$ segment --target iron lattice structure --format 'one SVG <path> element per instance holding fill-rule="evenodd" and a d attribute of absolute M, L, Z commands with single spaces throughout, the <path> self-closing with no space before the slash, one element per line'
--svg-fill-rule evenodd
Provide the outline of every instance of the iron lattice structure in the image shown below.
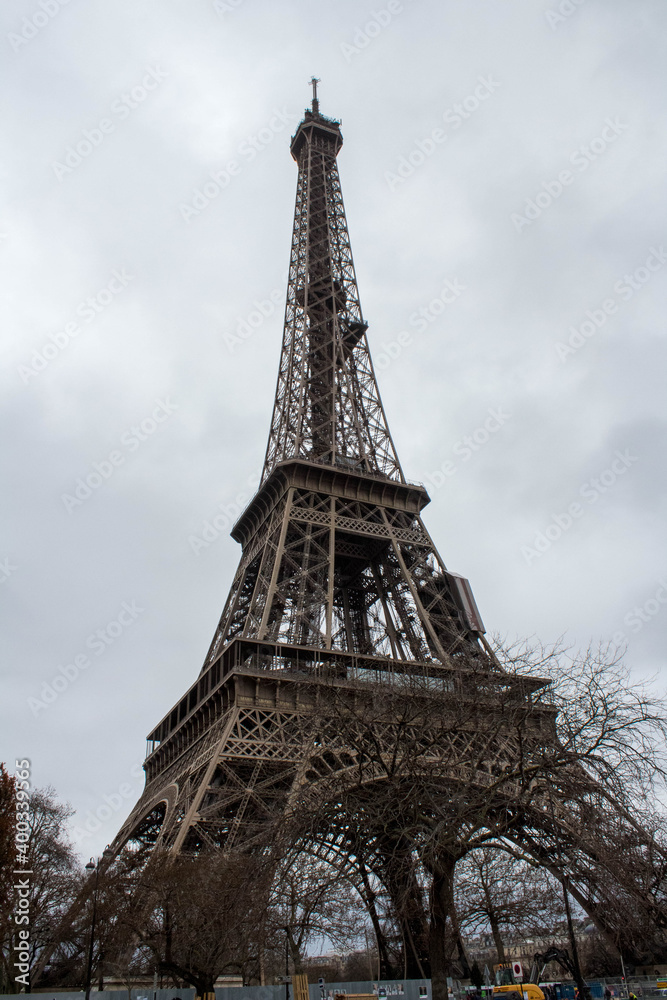
<path fill-rule="evenodd" d="M 146 790 L 119 836 L 153 837 L 174 850 L 201 842 L 224 846 L 236 838 L 248 802 L 279 756 L 294 766 L 301 755 L 299 739 L 291 753 L 276 750 L 275 740 L 287 731 L 292 702 L 287 698 L 288 717 L 276 713 L 275 676 L 279 676 L 283 694 L 302 679 L 335 671 L 350 679 L 373 675 L 381 680 L 396 672 L 451 673 L 453 663 L 473 656 L 497 671 L 485 640 L 483 626 L 467 580 L 447 570 L 419 515 L 430 499 L 423 486 L 406 482 L 390 435 L 371 360 L 355 275 L 337 165 L 342 139 L 339 122 L 321 116 L 316 98 L 292 139 L 291 152 L 299 167 L 283 340 L 274 408 L 261 486 L 231 532 L 244 551 L 199 678 L 149 736 Z M 268 781 L 280 798 L 292 778 Z M 221 813 L 233 816 L 228 829 Z M 252 696 L 245 694 L 252 674 Z"/>
<path fill-rule="evenodd" d="M 113 843 L 115 851 L 131 840 L 175 851 L 226 850 L 261 842 L 263 829 L 291 808 L 305 789 L 330 789 L 327 821 L 312 830 L 302 848 L 351 872 L 372 913 L 379 884 L 400 915 L 404 940 L 415 941 L 421 928 L 414 872 L 398 831 L 368 827 L 363 795 L 339 807 L 352 773 L 359 777 L 360 756 L 330 725 L 314 733 L 312 721 L 318 686 L 341 697 L 365 684 L 374 690 L 437 690 L 451 694 L 453 721 L 420 759 L 414 781 L 431 774 L 444 814 L 453 789 L 482 796 L 491 826 L 548 867 L 555 842 L 568 859 L 571 889 L 589 910 L 600 909 L 599 844 L 585 845 L 592 812 L 600 816 L 599 791 L 580 774 L 581 801 L 591 801 L 587 814 L 552 806 L 549 785 L 521 776 L 499 788 L 497 776 L 526 751 L 526 737 L 538 753 L 554 739 L 554 713 L 544 699 L 545 680 L 505 675 L 491 650 L 468 581 L 446 569 L 420 517 L 430 498 L 423 486 L 406 481 L 391 439 L 370 356 L 353 263 L 337 165 L 342 139 L 339 123 L 320 114 L 316 95 L 290 143 L 298 178 L 281 358 L 265 463 L 258 491 L 233 528 L 232 537 L 242 544 L 242 557 L 200 676 L 148 736 L 145 791 Z M 378 762 L 363 764 L 364 796 L 380 785 Z M 415 947 L 406 967 L 413 976 L 423 971 L 424 948 Z M 490 698 L 493 704 L 483 718 L 472 710 Z"/>
<path fill-rule="evenodd" d="M 336 158 L 343 142 L 338 122 L 326 119 L 316 110 L 308 111 L 293 140 L 291 153 L 299 166 L 283 341 L 275 401 L 262 481 L 267 479 L 277 464 L 293 457 L 404 480 L 387 424 L 374 375 L 359 298 Z"/>

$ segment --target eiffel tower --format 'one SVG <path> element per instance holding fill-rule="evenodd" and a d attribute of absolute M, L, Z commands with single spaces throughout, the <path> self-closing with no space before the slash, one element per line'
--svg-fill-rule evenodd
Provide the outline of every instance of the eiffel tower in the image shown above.
<path fill-rule="evenodd" d="M 479 674 L 511 684 L 490 647 L 468 580 L 446 568 L 420 516 L 430 499 L 424 486 L 406 480 L 392 440 L 374 373 L 358 291 L 337 165 L 343 141 L 339 122 L 320 114 L 316 80 L 312 79 L 313 99 L 290 143 L 298 174 L 281 357 L 264 467 L 257 493 L 234 525 L 231 536 L 243 546 L 240 563 L 199 677 L 148 735 L 145 790 L 112 845 L 115 854 L 127 843 L 139 843 L 176 853 L 249 847 L 272 818 L 285 812 L 305 773 L 304 741 L 309 693 L 316 682 L 392 684 L 397 677 L 418 676 L 464 689 L 472 662 Z M 588 804 L 579 811 L 552 803 L 550 788 L 527 789 L 527 811 L 517 818 L 507 797 L 498 799 L 497 812 L 517 847 L 553 872 L 555 854 L 567 858 L 572 896 L 618 939 L 621 917 L 607 905 L 601 885 L 599 844 L 586 840 L 587 832 L 602 827 L 603 806 L 594 783 L 578 774 Z M 463 781 L 482 789 L 505 751 L 500 745 L 495 758 L 468 771 Z M 619 817 L 627 843 L 640 853 L 652 850 L 652 842 L 626 817 Z M 533 676 L 514 677 L 515 699 L 529 701 L 547 682 Z M 390 884 L 387 857 L 375 831 L 364 831 L 379 859 L 374 876 Z M 335 847 L 338 859 L 355 854 L 343 835 L 322 836 L 323 858 Z M 319 746 L 316 753 L 335 781 L 341 760 L 332 746 Z M 394 895 L 411 895 L 415 871 L 409 866 L 393 885 Z M 404 941 L 424 928 L 424 911 L 413 919 L 403 914 Z M 414 947 L 408 975 L 422 976 L 427 948 Z M 548 739 L 553 732 L 554 713 L 545 709 L 537 719 Z M 667 928 L 667 907 L 657 901 L 652 911 Z M 650 954 L 657 956 L 667 950 L 661 929 Z M 373 894 L 367 883 L 359 887 L 372 913 Z"/>
<path fill-rule="evenodd" d="M 371 671 L 377 676 L 418 666 L 432 672 L 471 652 L 492 659 L 468 580 L 447 570 L 419 515 L 430 499 L 424 487 L 406 480 L 391 437 L 373 369 L 359 297 L 336 159 L 343 143 L 339 122 L 321 115 L 314 79 L 313 100 L 290 143 L 298 176 L 282 348 L 273 413 L 260 488 L 231 531 L 242 547 L 241 560 L 200 676 L 148 736 L 145 791 L 115 841 L 138 839 L 178 851 L 206 846 L 231 848 L 239 835 L 249 803 L 283 797 L 296 765 L 283 739 L 301 679 L 334 669 L 351 679 Z"/>

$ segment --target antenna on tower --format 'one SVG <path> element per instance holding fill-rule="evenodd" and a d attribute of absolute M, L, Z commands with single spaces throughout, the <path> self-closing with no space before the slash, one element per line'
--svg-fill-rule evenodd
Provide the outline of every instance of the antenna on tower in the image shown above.
<path fill-rule="evenodd" d="M 314 114 L 319 114 L 319 101 L 317 95 L 317 85 L 321 80 L 313 76 L 310 81 L 313 88 L 312 106 L 312 110 Z"/>

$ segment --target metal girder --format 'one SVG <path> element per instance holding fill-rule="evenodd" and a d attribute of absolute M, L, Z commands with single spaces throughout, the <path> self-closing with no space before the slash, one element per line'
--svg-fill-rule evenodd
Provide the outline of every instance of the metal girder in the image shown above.
<path fill-rule="evenodd" d="M 248 811 L 276 765 L 294 776 L 304 764 L 299 721 L 288 723 L 275 690 L 259 683 L 250 698 L 234 670 L 276 670 L 317 675 L 323 670 L 345 679 L 367 671 L 389 678 L 394 670 L 448 671 L 460 651 L 478 658 L 491 673 L 498 669 L 459 608 L 445 568 L 419 516 L 429 497 L 423 487 L 406 482 L 389 432 L 372 366 L 358 291 L 337 165 L 342 139 L 338 122 L 324 117 L 315 106 L 305 116 L 290 144 L 298 174 L 282 351 L 265 463 L 260 488 L 232 531 L 243 544 L 241 560 L 198 681 L 152 732 L 146 765 L 147 789 L 121 834 L 142 826 L 161 788 L 173 790 L 164 799 L 162 842 L 177 850 L 187 844 L 189 828 L 210 831 L 220 809 L 220 844 L 231 835 L 225 811 L 234 802 L 233 838 L 238 838 Z M 229 781 L 228 795 L 220 795 L 219 782 Z M 339 658 L 320 661 L 316 650 Z M 244 761 L 256 761 L 248 774 Z"/>
<path fill-rule="evenodd" d="M 476 796 L 481 803 L 480 828 L 560 876 L 568 870 L 572 894 L 590 912 L 616 913 L 604 882 L 609 865 L 600 831 L 615 823 L 614 842 L 629 845 L 625 897 L 648 915 L 646 938 L 667 952 L 667 907 L 658 904 L 660 884 L 637 887 L 646 869 L 638 862 L 653 844 L 622 810 L 614 812 L 584 770 L 568 774 L 578 786 L 577 809 L 566 792 L 530 779 L 531 755 L 555 746 L 554 711 L 532 695 L 549 683 L 537 677 L 505 675 L 485 638 L 480 618 L 470 611 L 471 592 L 448 572 L 421 519 L 421 510 L 430 502 L 424 486 L 406 482 L 390 435 L 372 365 L 358 291 L 336 159 L 342 144 L 339 122 L 321 116 L 316 97 L 290 144 L 298 175 L 282 348 L 266 455 L 259 489 L 231 532 L 243 548 L 239 566 L 199 677 L 150 733 L 144 793 L 112 843 L 114 854 L 130 841 L 175 852 L 265 850 L 267 832 L 279 817 L 289 819 L 312 803 L 313 823 L 295 832 L 290 851 L 309 854 L 338 869 L 355 884 L 366 902 L 381 945 L 375 901 L 379 895 L 396 909 L 407 892 L 415 898 L 394 917 L 408 939 L 424 917 L 414 864 L 427 843 L 429 821 L 446 827 L 454 804 Z M 393 692 L 402 700 L 438 694 L 450 724 L 422 725 L 403 759 L 392 743 L 393 717 L 374 730 L 365 747 L 363 732 L 340 732 L 339 719 L 323 717 L 318 685 L 330 696 L 362 700 Z M 388 776 L 405 765 L 405 780 L 423 779 L 417 824 L 401 812 Z M 624 935 L 620 910 L 611 929 L 617 944 Z M 423 975 L 415 942 L 413 975 Z M 42 954 L 40 968 L 49 958 L 53 945 Z"/>
<path fill-rule="evenodd" d="M 419 516 L 378 502 L 355 502 L 324 492 L 289 487 L 283 499 L 271 509 L 252 539 L 252 560 L 244 556 L 203 669 L 217 658 L 234 636 L 263 639 L 367 653 L 389 654 L 399 658 L 446 663 L 452 654 L 482 649 L 458 607 L 444 565 Z"/>
<path fill-rule="evenodd" d="M 294 457 L 351 467 L 403 480 L 403 475 L 387 425 L 373 371 L 360 304 L 336 158 L 343 142 L 338 123 L 308 111 L 292 142 L 292 151 L 299 168 L 281 359 L 276 394 L 263 475 L 265 481 L 277 462 Z"/>
<path fill-rule="evenodd" d="M 481 621 L 470 612 L 470 594 L 449 574 L 420 517 L 429 498 L 424 487 L 406 482 L 389 431 L 371 361 L 359 297 L 336 159 L 342 144 L 339 123 L 321 115 L 315 102 L 291 141 L 298 177 L 281 357 L 261 486 L 231 532 L 243 547 L 240 563 L 199 678 L 149 735 L 145 792 L 115 840 L 115 850 L 132 838 L 177 851 L 262 846 L 262 832 L 277 818 L 330 788 L 333 805 L 325 827 L 316 825 L 295 847 L 343 867 L 373 906 L 368 872 L 388 898 L 398 894 L 402 877 L 388 857 L 387 832 L 370 825 L 364 797 L 379 794 L 387 774 L 383 754 L 360 767 L 354 750 L 331 724 L 313 730 L 313 691 L 319 681 L 345 689 L 368 679 L 391 690 L 413 676 L 462 704 L 480 703 L 508 688 L 530 718 L 533 692 L 547 684 L 539 679 L 505 676 L 483 636 Z M 596 899 L 600 861 L 584 815 L 546 810 L 545 792 L 519 780 L 497 780 L 526 749 L 511 726 L 485 726 L 446 727 L 428 743 L 429 752 L 412 760 L 410 767 L 427 769 L 434 799 L 421 806 L 446 815 L 451 795 L 464 790 L 483 797 L 492 829 L 538 859 L 547 859 L 556 842 L 567 855 L 580 899 Z M 539 745 L 553 737 L 553 714 L 544 706 L 521 735 Z M 341 794 L 357 788 L 343 809 Z"/>

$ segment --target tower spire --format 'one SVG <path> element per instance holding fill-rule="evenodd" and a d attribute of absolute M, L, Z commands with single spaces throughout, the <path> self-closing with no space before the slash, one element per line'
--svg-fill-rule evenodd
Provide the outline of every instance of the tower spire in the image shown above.
<path fill-rule="evenodd" d="M 405 481 L 390 434 L 373 371 L 359 296 L 336 158 L 343 144 L 339 121 L 322 116 L 318 110 L 317 79 L 313 77 L 313 111 L 307 110 L 291 141 L 291 154 L 299 167 L 282 350 L 276 395 L 262 479 L 266 481 L 277 464 L 293 457 L 324 464 L 341 466 Z"/>
<path fill-rule="evenodd" d="M 313 76 L 310 81 L 313 89 L 312 104 L 312 110 L 313 114 L 319 114 L 319 101 L 317 95 L 317 85 L 320 81 L 320 79 Z"/>
<path fill-rule="evenodd" d="M 467 581 L 447 571 L 421 521 L 420 512 L 430 499 L 424 488 L 406 482 L 388 428 L 372 366 L 351 251 L 336 158 L 343 144 L 340 122 L 307 110 L 291 141 L 291 154 L 299 167 L 282 348 L 272 420 L 260 490 L 234 526 L 232 536 L 243 545 L 243 557 L 201 674 L 206 674 L 235 639 L 376 656 L 445 666 L 453 655 L 486 652 L 481 621 Z M 317 79 L 312 79 L 315 108 Z"/>

